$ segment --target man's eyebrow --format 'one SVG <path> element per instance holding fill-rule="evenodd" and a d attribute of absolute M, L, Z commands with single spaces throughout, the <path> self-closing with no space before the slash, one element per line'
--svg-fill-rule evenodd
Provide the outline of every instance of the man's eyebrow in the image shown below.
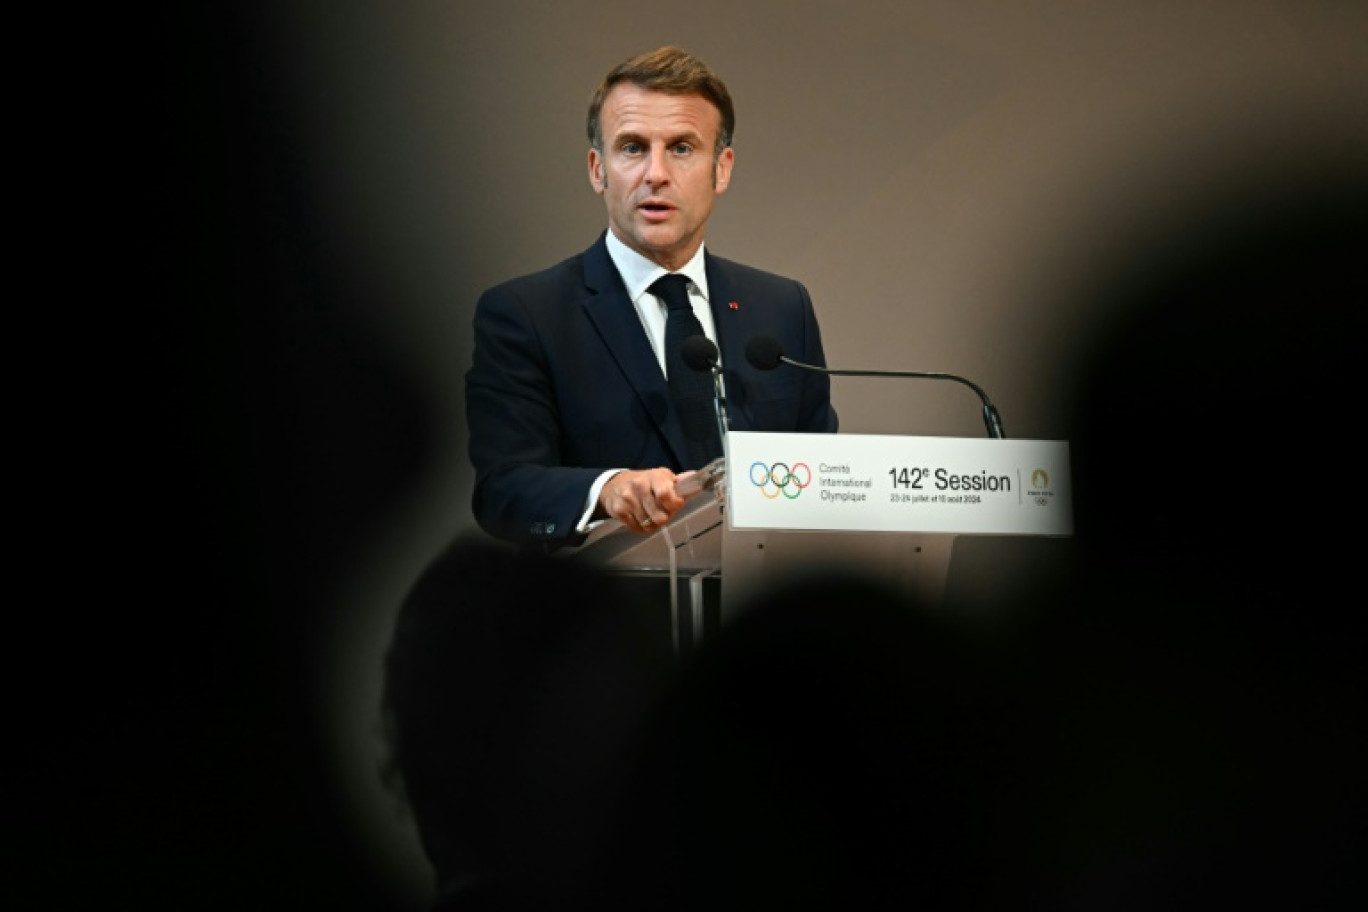
<path fill-rule="evenodd" d="M 628 143 L 635 143 L 641 145 L 650 145 L 650 140 L 633 130 L 626 130 L 613 137 L 613 145 L 618 146 Z M 665 145 L 670 146 L 683 142 L 693 145 L 701 145 L 703 141 L 701 136 L 694 130 L 687 130 L 672 136 L 665 141 Z"/>

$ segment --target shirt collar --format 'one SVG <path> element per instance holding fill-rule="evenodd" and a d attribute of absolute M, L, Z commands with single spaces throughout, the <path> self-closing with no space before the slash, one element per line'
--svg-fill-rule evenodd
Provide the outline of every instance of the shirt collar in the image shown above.
<path fill-rule="evenodd" d="M 607 233 L 606 244 L 608 252 L 622 278 L 631 300 L 635 303 L 648 291 L 651 283 L 669 272 L 626 245 L 610 229 Z M 705 245 L 701 243 L 693 258 L 676 272 L 687 276 L 704 300 L 708 300 L 708 289 L 706 273 Z"/>

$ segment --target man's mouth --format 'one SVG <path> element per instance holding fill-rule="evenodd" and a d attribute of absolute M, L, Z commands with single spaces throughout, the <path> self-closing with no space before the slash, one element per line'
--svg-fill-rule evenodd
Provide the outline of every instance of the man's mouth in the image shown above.
<path fill-rule="evenodd" d="M 651 200 L 644 203 L 640 206 L 641 210 L 648 214 L 662 215 L 671 212 L 674 208 L 670 205 L 660 201 Z"/>

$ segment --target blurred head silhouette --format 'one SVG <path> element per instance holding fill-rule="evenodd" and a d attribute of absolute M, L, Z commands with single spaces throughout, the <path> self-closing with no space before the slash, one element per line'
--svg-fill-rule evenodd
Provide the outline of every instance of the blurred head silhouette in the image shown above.
<path fill-rule="evenodd" d="M 1099 302 L 1118 316 L 1081 363 L 1071 442 L 1080 574 L 1075 598 L 1055 611 L 1040 638 L 1064 737 L 1054 836 L 1059 876 L 1074 908 L 1151 908 L 1181 900 L 1202 906 L 1252 893 L 1265 902 L 1304 905 L 1339 902 L 1352 879 L 1340 840 L 1363 819 L 1363 728 L 1355 694 L 1363 693 L 1362 611 L 1348 604 L 1358 587 L 1358 543 L 1344 521 L 1358 505 L 1358 405 L 1364 388 L 1358 327 L 1368 297 L 1368 185 L 1361 166 L 1351 175 L 1322 173 L 1255 191 L 1216 208 L 1195 211 L 1158 247 L 1136 250 L 1127 268 L 1099 288 Z"/>
<path fill-rule="evenodd" d="M 935 614 L 870 577 L 829 573 L 780 583 L 761 595 L 687 661 L 657 716 L 633 786 L 633 817 L 619 858 L 639 909 L 748 908 L 862 909 L 869 908 L 983 908 L 998 887 L 1019 792 L 1009 785 L 1019 776 L 1030 732 L 1008 686 L 1013 670 L 971 628 Z"/>
<path fill-rule="evenodd" d="M 644 613 L 622 596 L 612 579 L 570 561 L 535 555 L 473 535 L 454 542 L 422 575 L 402 607 L 387 658 L 384 701 L 395 773 L 401 782 L 437 879 L 440 909 L 574 908 L 599 857 L 604 829 L 613 818 L 617 785 L 633 730 L 673 661 L 644 623 Z"/>

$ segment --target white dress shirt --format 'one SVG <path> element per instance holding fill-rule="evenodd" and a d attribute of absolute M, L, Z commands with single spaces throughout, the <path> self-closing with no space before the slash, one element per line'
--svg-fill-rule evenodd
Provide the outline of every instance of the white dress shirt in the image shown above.
<path fill-rule="evenodd" d="M 651 285 L 668 271 L 626 246 L 610 231 L 607 235 L 607 250 L 617 268 L 653 348 L 663 373 L 667 373 L 664 343 L 667 307 L 664 302 L 648 290 Z M 689 297 L 695 314 L 708 338 L 716 345 L 717 339 L 709 298 L 705 262 L 705 247 L 701 245 L 689 262 L 676 271 L 690 279 Z"/>

